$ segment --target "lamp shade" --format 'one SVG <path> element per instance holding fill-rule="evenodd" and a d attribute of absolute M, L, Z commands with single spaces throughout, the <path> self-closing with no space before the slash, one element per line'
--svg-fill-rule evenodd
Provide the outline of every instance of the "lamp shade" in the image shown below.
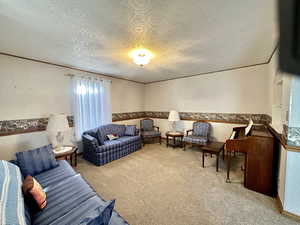
<path fill-rule="evenodd" d="M 168 121 L 175 122 L 175 121 L 179 121 L 180 120 L 179 113 L 177 111 L 173 110 L 171 110 L 169 114 Z"/>
<path fill-rule="evenodd" d="M 54 114 L 56 115 L 51 115 L 48 121 L 47 128 L 47 132 L 51 133 L 55 133 L 62 132 L 69 130 L 69 126 L 67 118 L 68 117 L 64 114 Z"/>

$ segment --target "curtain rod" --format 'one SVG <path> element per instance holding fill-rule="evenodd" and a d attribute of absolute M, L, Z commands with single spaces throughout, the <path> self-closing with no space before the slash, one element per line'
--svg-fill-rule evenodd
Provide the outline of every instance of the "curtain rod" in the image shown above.
<path fill-rule="evenodd" d="M 63 75 L 71 78 L 75 76 L 82 77 L 82 78 L 95 79 L 103 81 L 107 81 L 111 82 L 113 81 L 105 78 L 99 77 L 88 75 L 79 75 L 69 74 L 65 74 Z"/>

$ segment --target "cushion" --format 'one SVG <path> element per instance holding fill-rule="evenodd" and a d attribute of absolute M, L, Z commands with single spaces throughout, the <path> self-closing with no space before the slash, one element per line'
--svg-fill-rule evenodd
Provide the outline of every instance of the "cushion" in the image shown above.
<path fill-rule="evenodd" d="M 92 143 L 97 146 L 98 145 L 99 145 L 98 137 L 96 137 L 96 138 L 88 134 L 84 134 L 83 136 L 82 134 L 82 138 L 84 142 L 86 140 Z"/>
<path fill-rule="evenodd" d="M 0 160 L 0 197 L 1 195 L 0 207 L 1 211 L 0 216 L 0 224 L 30 224 L 30 217 L 27 221 L 25 215 L 25 210 L 24 199 L 22 193 L 22 176 L 19 167 L 13 164 L 3 160 Z"/>
<path fill-rule="evenodd" d="M 108 134 L 107 136 L 110 141 L 118 139 L 120 137 L 116 134 Z"/>
<path fill-rule="evenodd" d="M 23 152 L 20 152 L 16 153 L 18 164 L 24 177 L 26 177 L 29 175 L 33 176 L 47 170 L 54 168 L 58 166 L 58 163 L 52 150 L 52 149 L 51 145 L 47 145 L 36 149 Z"/>
<path fill-rule="evenodd" d="M 135 136 L 136 134 L 136 125 L 127 125 L 125 131 L 125 136 Z"/>
<path fill-rule="evenodd" d="M 97 132 L 98 140 L 99 144 L 103 145 L 104 143 L 104 141 L 108 140 L 107 134 L 116 134 L 120 137 L 124 136 L 125 132 L 125 125 L 112 124 L 108 124 L 99 127 Z"/>
<path fill-rule="evenodd" d="M 46 194 L 43 190 L 41 186 L 33 177 L 29 175 L 26 178 L 23 182 L 22 188 L 25 198 L 28 203 L 27 205 L 32 209 L 35 210 L 38 208 L 39 209 L 44 209 L 47 203 L 46 198 Z"/>
<path fill-rule="evenodd" d="M 32 220 L 32 225 L 40 225 L 51 224 L 60 225 L 64 224 L 73 225 L 80 223 L 75 223 L 57 222 L 56 220 L 64 216 L 73 210 L 73 215 L 77 217 L 69 217 L 63 219 L 75 219 L 80 215 L 85 213 L 81 209 L 81 204 L 85 202 L 89 199 L 97 195 L 81 176 L 77 173 L 75 176 L 69 177 L 54 184 L 52 184 L 45 188 L 45 191 L 47 195 L 47 203 L 46 207 L 42 210 L 33 215 Z"/>
<path fill-rule="evenodd" d="M 83 132 L 83 135 L 89 135 L 95 138 L 98 138 L 98 128 L 96 128 Z"/>
<path fill-rule="evenodd" d="M 149 120 L 149 119 L 147 120 L 141 120 L 141 128 L 145 131 L 153 131 L 154 129 L 153 124 L 154 126 L 153 121 L 154 120 Z"/>
<path fill-rule="evenodd" d="M 74 176 L 76 173 L 70 165 L 66 160 L 58 160 L 58 162 L 59 166 L 50 170 L 44 172 L 39 174 L 34 177 L 42 186 L 44 188 L 48 187 L 49 185 L 54 184 L 69 177 Z"/>
<path fill-rule="evenodd" d="M 198 123 L 194 123 L 193 128 L 193 135 L 197 136 L 201 136 L 206 137 L 208 136 L 209 128 L 209 123 L 201 122 L 196 122 Z"/>
<path fill-rule="evenodd" d="M 116 140 L 110 141 L 106 141 L 104 142 L 104 146 L 110 146 L 114 145 L 118 146 L 116 145 L 128 144 L 138 141 L 140 138 L 140 136 L 124 136 L 122 137 L 121 137 Z"/>
<path fill-rule="evenodd" d="M 99 206 L 99 207 L 93 210 L 90 210 L 85 217 L 81 222 L 80 225 L 108 225 L 110 220 L 115 203 L 115 200 L 109 200 L 111 201 L 107 201 L 103 206 Z"/>
<path fill-rule="evenodd" d="M 203 144 L 207 142 L 208 140 L 207 138 L 199 136 L 190 135 L 183 138 L 184 143 L 185 142 L 198 144 L 202 144 L 203 142 Z"/>
<path fill-rule="evenodd" d="M 157 137 L 161 136 L 161 133 L 158 131 L 145 131 L 141 133 L 143 137 Z"/>

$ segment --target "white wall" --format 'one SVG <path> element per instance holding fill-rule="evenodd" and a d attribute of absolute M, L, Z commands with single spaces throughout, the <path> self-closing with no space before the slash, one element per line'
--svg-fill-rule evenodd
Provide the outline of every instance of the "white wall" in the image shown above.
<path fill-rule="evenodd" d="M 300 178 L 299 174 L 300 166 L 300 152 L 295 152 L 289 151 L 287 152 L 286 167 L 286 178 L 284 202 L 284 210 L 285 210 L 294 214 L 300 216 Z"/>
<path fill-rule="evenodd" d="M 285 197 L 285 192 L 286 174 L 286 162 L 287 152 L 284 146 L 280 145 L 279 162 L 279 168 L 278 181 L 277 185 L 278 189 L 278 193 L 279 199 L 280 199 L 284 209 Z"/>
<path fill-rule="evenodd" d="M 187 112 L 231 113 L 259 113 L 271 115 L 271 99 L 270 82 L 269 69 L 268 65 L 257 66 L 223 72 L 173 80 L 147 84 L 145 88 L 145 111 L 169 111 L 173 109 L 178 111 Z M 240 126 L 236 124 L 218 123 L 211 123 L 213 131 L 212 135 L 215 139 L 224 141 L 229 137 L 233 127 Z M 155 124 L 162 128 L 163 133 L 169 129 L 168 120 L 158 119 Z M 192 121 L 185 121 L 179 126 L 179 130 L 186 130 L 192 128 Z"/>
<path fill-rule="evenodd" d="M 63 113 L 72 114 L 71 110 L 70 77 L 63 75 L 68 74 L 79 74 L 94 75 L 91 74 L 41 63 L 0 55 L 0 102 L 1 106 L 0 115 L 0 120 L 20 119 L 46 117 L 53 113 Z M 120 79 L 106 78 L 112 80 L 112 112 L 126 112 L 143 111 L 144 107 L 144 86 L 145 85 Z"/>
<path fill-rule="evenodd" d="M 145 98 L 145 109 L 151 111 L 168 111 L 172 109 L 180 111 L 190 112 L 233 113 L 256 113 L 271 114 L 271 93 L 269 89 L 270 76 L 268 76 L 269 69 L 267 65 L 257 66 L 217 73 L 197 76 L 186 78 L 154 83 L 146 85 Z"/>
<path fill-rule="evenodd" d="M 292 75 L 283 72 L 278 69 L 278 53 L 276 53 L 269 65 L 271 80 L 272 80 L 271 85 L 273 90 L 272 103 L 272 126 L 281 134 L 283 130 L 281 126 L 286 125 L 290 127 L 299 127 L 300 123 L 299 111 L 300 99 L 299 91 L 300 85 L 300 79 Z M 288 212 L 300 216 L 300 183 L 299 170 L 300 154 L 299 152 L 295 152 L 287 146 L 285 147 L 281 145 L 280 148 L 280 162 L 278 184 L 278 195 L 283 205 L 283 209 Z"/>
<path fill-rule="evenodd" d="M 292 127 L 300 127 L 300 77 L 298 76 L 293 76 L 291 83 L 291 92 L 290 109 L 290 113 L 289 126 Z"/>
<path fill-rule="evenodd" d="M 72 114 L 70 77 L 63 75 L 68 74 L 83 74 L 92 75 L 92 74 L 31 61 L 0 55 L 0 120 L 29 119 L 34 118 L 47 117 L 53 113 L 61 113 Z M 137 83 L 119 79 L 107 78 L 112 80 L 112 111 L 116 113 L 124 112 L 144 111 L 144 85 Z M 47 144 L 48 142 L 45 132 L 36 132 L 32 133 L 24 134 L 0 137 L 0 159 L 8 159 L 12 158 L 15 152 L 25 150 Z M 129 121 L 132 123 L 137 121 Z"/>
<path fill-rule="evenodd" d="M 286 163 L 286 177 L 284 201 L 284 209 L 289 212 L 294 214 L 300 216 L 300 178 L 299 174 L 300 166 L 300 152 L 295 152 L 294 153 L 292 149 L 287 152 Z M 290 100 L 287 104 L 289 108 L 289 116 L 288 127 L 295 127 L 300 128 L 300 91 L 299 93 L 300 85 L 300 78 L 297 76 L 291 76 L 290 79 Z M 287 138 L 291 141 L 295 141 L 300 137 L 296 137 L 296 138 L 289 134 Z"/>

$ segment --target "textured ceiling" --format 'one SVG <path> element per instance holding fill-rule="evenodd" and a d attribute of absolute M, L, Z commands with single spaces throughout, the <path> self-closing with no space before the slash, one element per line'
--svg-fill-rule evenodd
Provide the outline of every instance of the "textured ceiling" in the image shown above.
<path fill-rule="evenodd" d="M 77 0 L 0 0 L 0 25 L 1 29 L 0 42 L 0 51 L 16 55 L 84 69 L 146 83 L 161 80 L 256 64 L 267 62 L 275 47 L 277 41 L 276 18 L 276 0 L 148 0 L 91 0 L 87 1 Z M 134 64 L 128 56 L 129 50 L 141 45 L 155 52 L 155 57 L 146 67 L 142 68 Z"/>

